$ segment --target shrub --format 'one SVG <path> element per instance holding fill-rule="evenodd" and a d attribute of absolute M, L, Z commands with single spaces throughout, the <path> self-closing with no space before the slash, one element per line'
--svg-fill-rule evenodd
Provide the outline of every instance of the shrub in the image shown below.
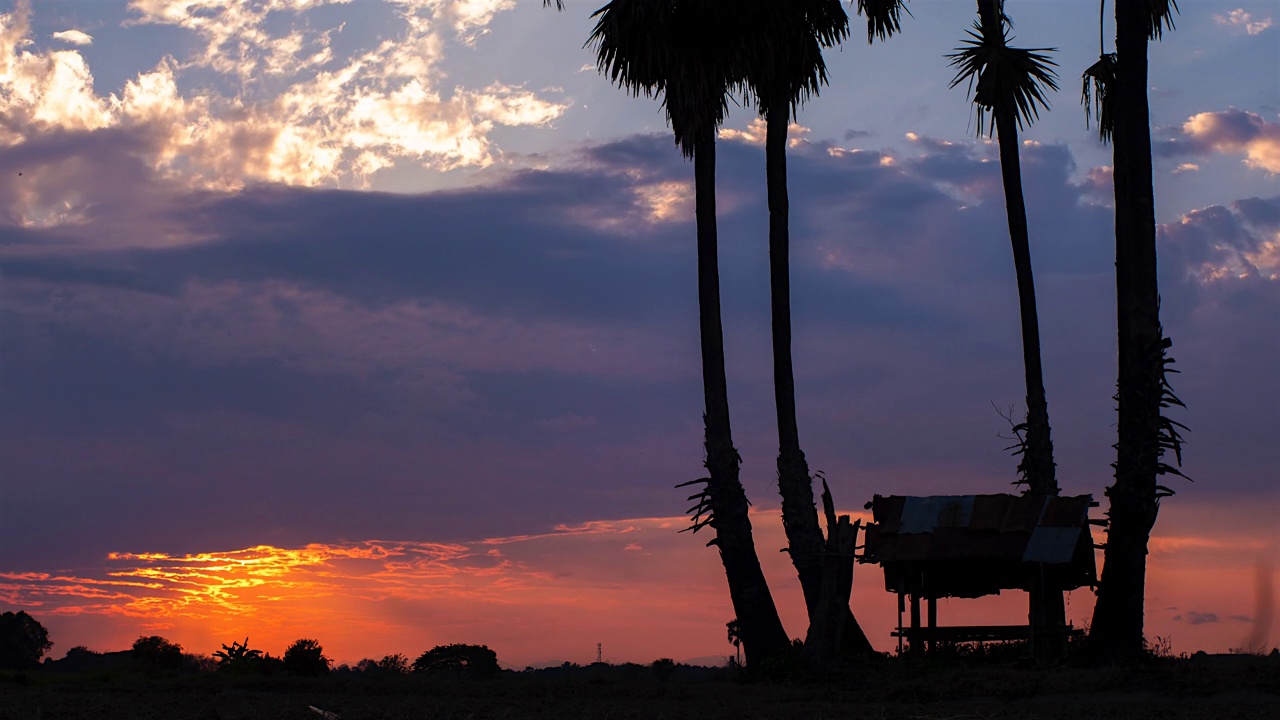
<path fill-rule="evenodd" d="M 375 660 L 371 658 L 366 658 L 359 661 L 354 669 L 357 672 L 371 676 L 383 676 L 404 675 L 409 672 L 408 658 L 402 654 L 385 655 L 381 660 Z"/>
<path fill-rule="evenodd" d="M 673 660 L 669 658 L 660 658 L 651 664 L 651 670 L 656 677 L 661 680 L 665 680 L 671 677 L 675 672 L 677 668 L 677 663 Z"/>
<path fill-rule="evenodd" d="M 16 612 L 6 612 L 0 615 L 0 669 L 11 670 L 24 670 L 38 667 L 42 656 L 52 647 L 47 631 L 42 624 L 23 611 Z"/>
<path fill-rule="evenodd" d="M 243 643 L 234 642 L 229 646 L 224 644 L 214 655 L 218 662 L 217 670 L 224 673 L 235 674 L 249 674 L 258 672 L 264 660 L 262 651 L 248 648 L 247 637 Z"/>
<path fill-rule="evenodd" d="M 183 649 L 180 645 L 171 642 L 160 636 L 141 636 L 132 645 L 131 652 L 135 668 L 144 671 L 152 672 L 163 671 L 179 671 L 183 669 L 184 661 Z"/>
<path fill-rule="evenodd" d="M 437 646 L 422 654 L 413 664 L 413 671 L 428 674 L 476 677 L 491 677 L 500 673 L 501 669 L 498 664 L 495 652 L 483 645 L 452 644 L 443 646 Z"/>
<path fill-rule="evenodd" d="M 315 639 L 299 639 L 287 648 L 283 656 L 283 663 L 286 672 L 291 675 L 307 677 L 315 677 L 330 672 L 330 661 L 323 653 L 323 649 Z"/>

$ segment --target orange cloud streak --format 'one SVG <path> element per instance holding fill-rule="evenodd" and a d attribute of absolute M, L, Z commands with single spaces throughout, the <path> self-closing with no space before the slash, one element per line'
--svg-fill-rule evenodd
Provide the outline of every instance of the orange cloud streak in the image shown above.
<path fill-rule="evenodd" d="M 159 552 L 110 552 L 101 568 L 73 573 L 0 572 L 0 601 L 28 610 L 48 625 L 61 651 L 80 643 L 102 650 L 126 647 L 140 634 L 161 634 L 195 652 L 209 653 L 223 643 L 249 636 L 253 646 L 277 654 L 298 637 L 319 637 L 331 656 L 347 662 L 397 652 L 413 656 L 436 644 L 452 642 L 486 643 L 509 665 L 593 660 L 595 642 L 604 642 L 606 660 L 646 662 L 664 655 L 684 659 L 730 654 L 723 626 L 733 615 L 716 554 L 675 531 L 686 525 L 684 518 L 641 518 L 559 526 L 547 533 L 488 538 L 465 544 L 372 540 L 285 548 L 266 546 L 177 556 Z M 1175 651 L 1226 651 L 1255 636 L 1257 562 L 1276 550 L 1275 540 L 1236 522 L 1231 535 L 1196 535 L 1186 531 L 1203 522 L 1204 512 L 1172 507 L 1164 512 L 1151 548 L 1148 589 L 1148 636 L 1171 638 Z M 786 627 L 792 636 L 803 636 L 806 624 L 800 591 L 786 555 L 776 551 L 786 544 L 776 510 L 753 512 L 758 549 Z M 889 651 L 897 603 L 884 589 L 878 567 L 858 565 L 853 603 L 864 629 L 877 647 Z M 1026 615 L 1025 595 L 1011 592 L 990 599 L 942 601 L 938 610 L 942 624 L 1015 623 Z M 1093 595 L 1086 589 L 1069 594 L 1069 617 L 1078 625 L 1090 619 Z"/>

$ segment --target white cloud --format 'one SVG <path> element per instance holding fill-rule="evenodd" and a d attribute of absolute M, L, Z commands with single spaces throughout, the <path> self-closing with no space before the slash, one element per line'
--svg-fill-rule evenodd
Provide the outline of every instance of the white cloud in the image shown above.
<path fill-rule="evenodd" d="M 321 6 L 348 4 L 351 0 L 132 0 L 128 24 L 164 24 L 186 29 L 201 41 L 196 51 L 187 58 L 158 58 L 157 64 L 109 95 L 96 94 L 90 67 L 78 50 L 39 50 L 30 38 L 30 2 L 19 2 L 12 13 L 0 15 L 0 140 L 3 145 L 25 144 L 52 131 L 86 132 L 112 128 L 128 132 L 151 167 L 169 180 L 195 187 L 231 190 L 259 180 L 309 186 L 367 183 L 370 174 L 404 160 L 440 170 L 493 164 L 503 156 L 488 137 L 496 126 L 544 126 L 559 117 L 568 105 L 524 88 L 494 83 L 482 89 L 447 85 L 439 67 L 447 42 L 438 34 L 444 20 L 453 23 L 458 32 L 475 33 L 513 3 L 386 0 L 398 9 L 402 32 L 340 59 L 334 55 L 330 39 L 343 28 L 339 19 L 326 26 L 306 13 Z M 184 87 L 183 74 L 194 67 L 219 73 L 223 82 Z M 31 206 L 58 207 L 70 199 L 55 195 L 28 199 Z M 66 31 L 60 39 L 73 43 L 76 31 Z"/>
<path fill-rule="evenodd" d="M 91 45 L 93 41 L 93 37 L 81 31 L 72 29 L 72 30 L 61 31 L 52 33 L 51 37 L 56 40 L 76 45 Z"/>
<path fill-rule="evenodd" d="M 1250 13 L 1242 9 L 1236 9 L 1224 14 L 1215 14 L 1214 19 L 1220 24 L 1243 30 L 1250 35 L 1257 35 L 1271 27 L 1273 23 L 1271 17 L 1261 18 L 1256 18 Z"/>

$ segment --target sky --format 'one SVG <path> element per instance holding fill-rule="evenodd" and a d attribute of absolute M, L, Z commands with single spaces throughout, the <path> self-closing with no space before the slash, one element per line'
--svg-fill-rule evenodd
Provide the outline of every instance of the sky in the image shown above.
<path fill-rule="evenodd" d="M 458 642 L 488 644 L 507 667 L 603 659 L 614 662 L 726 657 L 731 607 L 716 553 L 686 533 L 682 482 L 702 476 L 702 437 L 691 165 L 675 149 L 658 102 L 611 87 L 584 46 L 595 5 L 571 0 L 563 13 L 520 0 L 0 0 L 0 607 L 27 610 L 50 629 L 55 658 L 77 644 L 105 652 L 155 633 L 202 654 L 238 639 L 278 655 L 294 638 L 315 637 L 340 662 Z M 997 156 L 945 60 L 975 17 L 972 3 L 913 0 L 900 37 L 868 46 L 858 18 L 846 44 L 827 53 L 831 85 L 799 111 L 789 150 L 797 398 L 802 446 L 845 510 L 863 518 L 871 496 L 1010 492 L 1017 462 L 1004 449 L 1024 394 L 1017 305 Z M 1149 555 L 1147 631 L 1179 652 L 1269 648 L 1280 642 L 1271 587 L 1280 550 L 1280 150 L 1280 19 L 1272 2 L 1183 1 L 1176 29 L 1151 47 L 1150 83 L 1163 323 L 1174 344 L 1189 481 L 1171 477 Z M 1115 328 L 1110 158 L 1078 102 L 1078 76 L 1100 53 L 1097 6 L 1072 0 L 1011 0 L 1015 45 L 1055 48 L 1062 90 L 1021 138 L 1051 424 L 1062 492 L 1104 498 L 1114 451 Z M 803 600 L 783 548 L 776 487 L 762 127 L 749 106 L 733 105 L 719 141 L 717 191 L 730 404 L 759 552 L 789 635 L 805 635 Z M 858 565 L 852 606 L 877 649 L 891 650 L 896 604 L 876 566 Z M 993 598 L 941 602 L 941 624 L 1022 621 L 1026 595 L 1009 591 Z M 1092 614 L 1088 588 L 1069 594 L 1068 615 L 1078 626 Z"/>

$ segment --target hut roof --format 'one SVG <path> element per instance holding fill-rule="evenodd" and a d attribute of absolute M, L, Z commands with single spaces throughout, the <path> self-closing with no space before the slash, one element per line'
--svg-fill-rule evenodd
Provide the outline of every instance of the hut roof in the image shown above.
<path fill-rule="evenodd" d="M 885 568 L 886 589 L 940 596 L 975 597 L 1004 589 L 1027 588 L 1031 572 L 1050 573 L 1053 583 L 1067 589 L 1094 584 L 1096 578 L 1088 512 L 1093 503 L 1092 496 L 1056 497 L 999 494 L 952 496 L 876 496 L 870 504 L 874 523 L 868 527 L 863 562 L 877 562 Z"/>

